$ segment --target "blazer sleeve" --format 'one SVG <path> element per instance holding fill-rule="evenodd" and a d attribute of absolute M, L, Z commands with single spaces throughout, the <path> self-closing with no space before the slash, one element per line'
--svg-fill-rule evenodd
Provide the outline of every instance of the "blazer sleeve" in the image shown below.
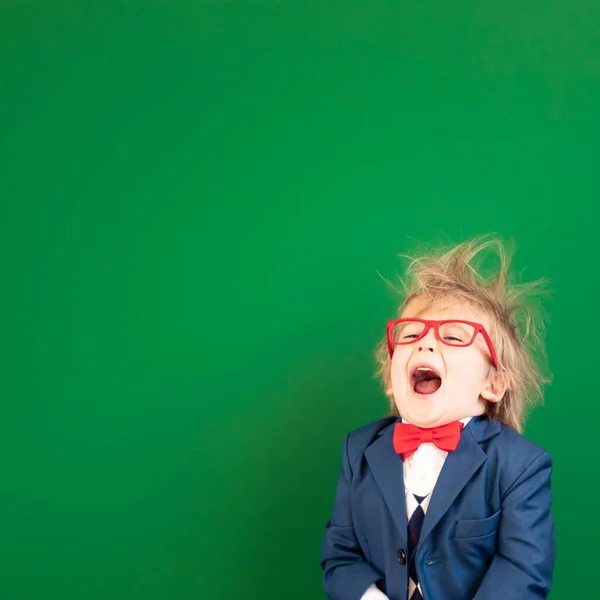
<path fill-rule="evenodd" d="M 321 551 L 321 567 L 323 571 L 323 583 L 326 594 L 330 600 L 359 600 L 367 589 L 382 577 L 367 561 L 361 549 L 354 529 L 350 503 L 350 484 L 353 476 L 348 452 L 349 436 L 344 440 L 342 463 L 337 485 L 336 493 L 331 517 L 326 526 Z"/>
<path fill-rule="evenodd" d="M 552 463 L 551 458 L 546 452 L 535 457 L 520 474 L 505 494 L 502 503 L 502 511 L 499 527 L 497 552 L 476 593 L 472 600 L 546 600 L 550 590 L 555 559 L 555 543 L 554 526 L 551 508 L 551 479 Z"/>

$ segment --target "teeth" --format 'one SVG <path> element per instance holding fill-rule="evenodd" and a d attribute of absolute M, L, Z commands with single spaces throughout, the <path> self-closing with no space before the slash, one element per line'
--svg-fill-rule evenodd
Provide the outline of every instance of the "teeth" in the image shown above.
<path fill-rule="evenodd" d="M 433 372 L 433 370 L 429 368 L 419 368 L 415 370 L 418 371 L 429 371 Z"/>

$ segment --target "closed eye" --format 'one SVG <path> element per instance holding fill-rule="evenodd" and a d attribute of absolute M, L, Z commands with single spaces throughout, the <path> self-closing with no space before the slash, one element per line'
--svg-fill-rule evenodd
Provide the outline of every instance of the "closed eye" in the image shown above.
<path fill-rule="evenodd" d="M 463 343 L 463 340 L 454 336 L 445 336 L 444 339 L 450 341 L 454 341 Z"/>

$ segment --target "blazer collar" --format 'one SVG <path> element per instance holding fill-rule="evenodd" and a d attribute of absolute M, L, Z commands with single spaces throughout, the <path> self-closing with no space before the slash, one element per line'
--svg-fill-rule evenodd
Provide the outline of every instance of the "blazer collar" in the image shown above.
<path fill-rule="evenodd" d="M 471 419 L 462 431 L 460 441 L 456 451 L 449 453 L 434 489 L 425 518 L 420 538 L 422 542 L 448 510 L 452 503 L 475 473 L 487 459 L 485 452 L 481 449 L 480 444 L 500 433 L 501 429 L 500 423 L 490 420 L 485 416 L 479 416 Z M 402 457 L 395 452 L 393 445 L 394 425 L 401 419 L 396 419 L 380 431 L 376 439 L 365 451 L 365 456 L 390 512 L 395 525 L 405 544 L 407 535 L 407 523 L 403 466 Z"/>

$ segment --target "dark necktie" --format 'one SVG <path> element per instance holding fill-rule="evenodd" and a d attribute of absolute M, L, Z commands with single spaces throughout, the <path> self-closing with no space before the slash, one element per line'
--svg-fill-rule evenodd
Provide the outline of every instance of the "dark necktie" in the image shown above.
<path fill-rule="evenodd" d="M 419 582 L 416 567 L 415 556 L 423 524 L 425 513 L 422 504 L 428 496 L 420 496 L 412 494 L 418 504 L 410 516 L 408 523 L 408 574 L 409 578 L 416 586 L 409 597 L 409 600 L 424 600 L 419 587 Z"/>

